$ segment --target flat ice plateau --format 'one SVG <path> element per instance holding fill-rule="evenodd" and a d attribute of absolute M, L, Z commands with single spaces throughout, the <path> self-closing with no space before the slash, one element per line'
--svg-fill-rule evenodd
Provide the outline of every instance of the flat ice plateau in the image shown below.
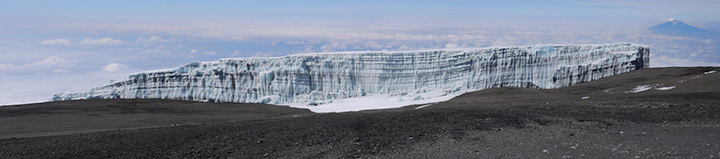
<path fill-rule="evenodd" d="M 280 57 L 258 58 L 231 58 L 208 62 L 191 62 L 184 66 L 164 70 L 140 72 L 102 86 L 93 88 L 84 92 L 64 92 L 55 94 L 51 99 L 55 101 L 83 99 L 116 99 L 153 98 L 217 102 L 265 103 L 307 108 L 317 112 L 337 112 L 400 107 L 411 104 L 420 104 L 444 101 L 466 92 L 498 87 L 520 87 L 546 89 L 557 88 L 594 80 L 647 67 L 649 63 L 649 47 L 630 43 L 613 43 L 609 44 L 566 45 L 547 45 L 411 51 L 378 51 L 317 53 L 297 54 Z"/>

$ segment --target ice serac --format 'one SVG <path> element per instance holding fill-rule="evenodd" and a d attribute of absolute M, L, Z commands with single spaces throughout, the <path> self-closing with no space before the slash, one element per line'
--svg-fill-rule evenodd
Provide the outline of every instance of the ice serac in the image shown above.
<path fill-rule="evenodd" d="M 67 92 L 55 94 L 51 100 L 155 98 L 218 102 L 240 102 L 294 105 L 314 105 L 330 103 L 334 100 L 366 96 L 391 96 L 406 97 L 397 100 L 422 100 L 455 95 L 462 92 L 498 87 L 521 87 L 547 89 L 557 88 L 594 80 L 647 67 L 649 63 L 649 48 L 640 45 L 628 43 L 614 43 L 610 44 L 578 45 L 547 45 L 414 51 L 382 51 L 297 54 L 281 57 L 259 58 L 231 58 L 208 62 L 191 62 L 184 66 L 172 69 L 137 73 L 120 80 L 83 92 Z M 434 91 L 442 93 L 427 94 Z"/>

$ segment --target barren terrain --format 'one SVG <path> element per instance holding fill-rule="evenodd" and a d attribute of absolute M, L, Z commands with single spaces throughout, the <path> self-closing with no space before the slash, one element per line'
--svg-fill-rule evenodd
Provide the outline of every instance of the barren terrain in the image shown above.
<path fill-rule="evenodd" d="M 5 158 L 264 158 L 531 158 L 709 158 L 720 157 L 720 73 L 712 73 L 720 68 L 699 67 L 695 68 L 649 68 L 560 89 L 544 90 L 521 88 L 497 88 L 468 93 L 445 102 L 408 106 L 403 108 L 355 112 L 315 114 L 303 109 L 257 104 L 204 103 L 148 99 L 142 100 L 91 100 L 58 102 L 0 107 L 0 157 Z"/>

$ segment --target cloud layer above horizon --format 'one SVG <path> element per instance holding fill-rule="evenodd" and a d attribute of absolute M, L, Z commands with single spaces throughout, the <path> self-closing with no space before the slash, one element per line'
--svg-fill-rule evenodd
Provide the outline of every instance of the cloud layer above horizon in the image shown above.
<path fill-rule="evenodd" d="M 650 7 L 646 12 L 656 12 L 677 2 L 663 1 L 647 6 L 621 1 L 601 1 L 561 2 L 563 7 L 582 6 L 591 11 L 580 12 L 576 15 L 567 11 L 542 11 L 557 8 L 545 5 L 519 13 L 513 13 L 492 8 L 483 8 L 498 13 L 474 12 L 476 2 L 457 1 L 458 4 L 442 1 L 422 1 L 417 3 L 433 4 L 457 7 L 458 11 L 439 8 L 435 10 L 418 10 L 432 7 L 411 5 L 392 11 L 382 10 L 388 6 L 372 7 L 372 3 L 392 5 L 403 4 L 399 2 L 368 1 L 345 10 L 332 9 L 315 12 L 298 9 L 279 11 L 275 8 L 264 11 L 231 12 L 232 8 L 202 9 L 213 4 L 198 4 L 199 10 L 180 12 L 188 2 L 182 1 L 173 4 L 165 11 L 152 11 L 153 7 L 122 11 L 123 7 L 141 6 L 145 1 L 119 5 L 115 8 L 93 11 L 98 8 L 84 8 L 75 11 L 51 9 L 26 13 L 20 10 L 0 7 L 0 19 L 9 24 L 0 26 L 0 82 L 11 84 L 1 86 L 0 105 L 41 101 L 48 99 L 54 93 L 62 91 L 82 91 L 137 71 L 176 67 L 191 61 L 208 61 L 231 57 L 266 57 L 311 52 L 382 50 L 408 50 L 550 44 L 576 44 L 630 42 L 651 46 L 651 66 L 720 66 L 720 56 L 718 52 L 719 39 L 703 39 L 658 35 L 652 34 L 647 28 L 664 22 L 665 16 L 684 17 L 702 27 L 711 29 L 720 15 L 716 11 L 707 9 L 708 5 L 705 1 L 690 1 L 681 6 L 694 5 L 700 7 L 692 10 L 685 7 L 662 13 L 663 17 L 655 17 L 647 13 L 616 13 L 621 9 Z M 537 2 L 515 5 L 521 8 Z M 491 4 L 500 7 L 514 5 L 510 4 Z M 148 6 L 159 5 L 154 2 L 146 2 Z M 335 7 L 343 8 L 345 4 L 334 4 Z M 45 8 L 41 5 L 32 7 L 39 10 Z M 253 2 L 247 5 L 264 5 Z M 86 2 L 92 5 L 101 2 Z M 471 7 L 462 7 L 462 2 Z M 511 11 L 518 8 L 506 8 Z"/>

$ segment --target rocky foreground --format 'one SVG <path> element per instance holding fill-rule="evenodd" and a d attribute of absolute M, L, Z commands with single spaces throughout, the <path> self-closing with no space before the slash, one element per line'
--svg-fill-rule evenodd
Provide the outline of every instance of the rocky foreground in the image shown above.
<path fill-rule="evenodd" d="M 29 105 L 0 107 L 0 157 L 5 158 L 264 158 L 539 158 L 712 158 L 720 156 L 720 73 L 715 73 L 719 68 L 652 68 L 644 69 L 570 87 L 548 90 L 517 88 L 497 88 L 468 93 L 446 102 L 410 106 L 394 109 L 341 113 L 314 114 L 302 109 L 256 104 L 202 103 L 161 100 L 92 100 L 55 102 Z"/>

